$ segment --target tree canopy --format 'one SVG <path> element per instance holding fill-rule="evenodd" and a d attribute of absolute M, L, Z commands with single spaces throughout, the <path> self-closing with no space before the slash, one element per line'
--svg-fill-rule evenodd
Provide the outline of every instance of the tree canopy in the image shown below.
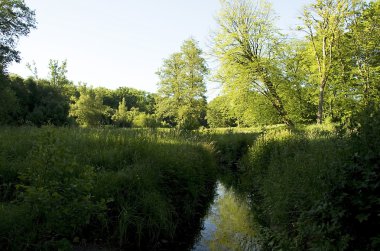
<path fill-rule="evenodd" d="M 221 1 L 222 7 L 217 17 L 218 27 L 215 33 L 213 49 L 213 53 L 220 62 L 220 67 L 216 77 L 223 83 L 225 91 L 235 93 L 242 93 L 256 92 L 266 97 L 273 106 L 284 123 L 289 126 L 293 126 L 293 122 L 289 117 L 282 98 L 279 92 L 279 87 L 282 83 L 282 77 L 281 65 L 279 60 L 282 47 L 281 42 L 282 37 L 278 30 L 274 25 L 274 17 L 270 4 L 265 1 L 255 3 L 245 0 L 231 0 L 227 1 Z"/>
<path fill-rule="evenodd" d="M 16 49 L 16 45 L 18 40 L 20 36 L 24 36 L 29 34 L 30 30 L 36 27 L 35 14 L 30 8 L 26 6 L 23 0 L 2 0 L 0 3 L 0 70 L 4 70 L 7 65 L 8 64 L 13 61 L 19 62 L 20 58 L 19 53 Z"/>
<path fill-rule="evenodd" d="M 168 125 L 188 129 L 193 129 L 198 127 L 203 124 L 206 113 L 206 99 L 205 95 L 206 91 L 205 81 L 205 77 L 208 73 L 208 69 L 204 58 L 202 58 L 202 52 L 197 43 L 193 38 L 185 41 L 181 47 L 181 51 L 177 53 L 172 54 L 169 58 L 165 60 L 163 66 L 157 73 L 160 79 L 158 94 L 158 102 L 156 107 L 158 116 L 162 118 Z"/>

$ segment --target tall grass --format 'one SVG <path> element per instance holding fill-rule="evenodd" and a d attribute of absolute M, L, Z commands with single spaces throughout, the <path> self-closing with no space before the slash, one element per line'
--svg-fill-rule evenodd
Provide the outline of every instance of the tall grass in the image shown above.
<path fill-rule="evenodd" d="M 215 182 L 215 164 L 211 148 L 204 144 L 184 139 L 173 132 L 140 130 L 43 128 L 0 128 L 0 248 L 5 249 L 48 249 L 54 246 L 70 246 L 70 243 L 97 242 L 101 244 L 116 243 L 122 247 L 154 247 L 160 239 L 170 240 L 180 229 L 189 224 L 192 217 Z"/>
<path fill-rule="evenodd" d="M 332 126 L 305 126 L 296 130 L 272 130 L 260 136 L 255 142 L 241 162 L 238 189 L 249 197 L 250 205 L 255 218 L 256 228 L 260 230 L 261 245 L 263 250 L 376 250 L 379 246 L 378 229 L 375 225 L 380 223 L 378 213 L 380 209 L 378 201 L 375 197 L 380 192 L 378 168 L 379 150 L 379 127 L 378 122 L 365 130 L 361 129 L 353 134 L 337 132 Z M 367 143 L 369 134 L 372 143 Z"/>
<path fill-rule="evenodd" d="M 264 128 L 220 128 L 204 130 L 199 131 L 197 135 L 198 135 L 200 141 L 209 142 L 215 151 L 215 155 L 217 159 L 220 169 L 229 170 L 229 169 L 236 170 L 239 162 L 241 158 L 245 155 L 248 150 L 250 146 L 252 146 L 256 139 L 261 133 L 268 129 Z"/>

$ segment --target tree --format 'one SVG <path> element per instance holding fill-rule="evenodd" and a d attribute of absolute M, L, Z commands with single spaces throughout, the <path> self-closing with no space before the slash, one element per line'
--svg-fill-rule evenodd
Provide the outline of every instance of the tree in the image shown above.
<path fill-rule="evenodd" d="M 29 34 L 30 30 L 36 27 L 35 15 L 34 11 L 33 11 L 26 6 L 23 0 L 1 0 L 0 3 L 0 72 L 3 72 L 8 64 L 13 61 L 19 62 L 20 60 L 19 52 L 15 48 L 19 37 Z"/>
<path fill-rule="evenodd" d="M 133 118 L 133 113 L 128 111 L 127 108 L 125 98 L 123 98 L 121 102 L 119 104 L 118 108 L 116 112 L 112 117 L 112 121 L 118 126 L 123 127 L 130 127 L 132 126 Z"/>
<path fill-rule="evenodd" d="M 105 104 L 109 104 L 112 108 L 117 108 L 117 104 L 124 98 L 125 98 L 126 105 L 128 109 L 131 109 L 132 107 L 139 108 L 139 111 L 148 113 L 153 114 L 154 112 L 155 100 L 153 94 L 143 91 L 132 88 L 126 87 L 120 87 L 113 92 L 112 91 L 114 103 L 116 100 L 116 106 L 111 105 L 111 102 L 106 103 L 105 99 Z"/>
<path fill-rule="evenodd" d="M 206 90 L 205 83 L 205 77 L 208 72 L 204 58 L 201 57 L 202 52 L 197 43 L 194 39 L 189 39 L 184 42 L 179 53 L 175 53 L 165 60 L 162 68 L 157 73 L 160 79 L 159 85 L 157 105 L 157 113 L 164 121 L 170 125 L 185 129 L 194 129 L 198 127 L 203 123 L 206 112 L 206 101 L 205 94 Z"/>
<path fill-rule="evenodd" d="M 83 86 L 80 91 L 80 97 L 73 99 L 74 104 L 70 104 L 70 110 L 69 115 L 74 118 L 75 118 L 78 124 L 84 127 L 98 126 L 101 125 L 102 120 L 104 112 L 105 112 L 107 107 L 103 105 L 102 98 L 96 95 L 93 89 Z"/>
<path fill-rule="evenodd" d="M 340 50 L 344 50 L 342 54 L 346 52 L 346 59 L 343 63 L 347 65 L 348 70 L 351 74 L 351 79 L 357 83 L 351 85 L 351 89 L 353 86 L 362 100 L 362 105 L 367 105 L 376 99 L 379 103 L 380 91 L 380 77 L 379 73 L 380 69 L 380 52 L 379 48 L 380 38 L 380 1 L 376 1 L 368 4 L 363 3 L 359 6 L 355 16 L 348 28 L 348 32 L 344 36 L 344 46 L 340 46 Z"/>
<path fill-rule="evenodd" d="M 224 90 L 233 94 L 236 93 L 239 97 L 243 93 L 257 92 L 266 97 L 281 118 L 282 122 L 291 127 L 294 125 L 293 121 L 289 118 L 278 90 L 279 85 L 283 82 L 282 70 L 279 66 L 279 54 L 281 51 L 281 35 L 274 26 L 272 11 L 270 5 L 264 1 L 254 3 L 248 0 L 221 0 L 222 8 L 218 15 L 217 22 L 219 26 L 214 38 L 213 53 L 219 61 L 220 65 L 216 78 L 223 83 Z"/>
<path fill-rule="evenodd" d="M 67 72 L 67 60 L 62 61 L 60 64 L 58 60 L 49 59 L 49 77 L 51 85 L 61 87 L 69 83 L 66 76 Z"/>
<path fill-rule="evenodd" d="M 280 62 L 283 73 L 284 83 L 280 85 L 278 89 L 281 94 L 285 106 L 291 120 L 300 123 L 308 123 L 316 121 L 316 115 L 317 107 L 315 104 L 315 85 L 312 84 L 312 75 L 310 72 L 310 63 L 309 56 L 310 52 L 307 49 L 307 41 L 296 39 L 286 39 L 288 40 L 283 42 L 283 48 L 281 53 L 279 62 Z"/>
<path fill-rule="evenodd" d="M 26 65 L 27 69 L 29 70 L 32 75 L 32 76 L 35 80 L 39 80 L 38 71 L 35 61 L 34 61 L 31 63 L 28 62 Z"/>
<path fill-rule="evenodd" d="M 226 95 L 222 95 L 215 98 L 208 103 L 207 110 L 207 121 L 209 126 L 213 128 L 222 127 L 232 127 L 236 126 L 236 119 L 232 114 L 231 108 L 228 97 Z"/>
<path fill-rule="evenodd" d="M 14 124 L 18 125 L 27 124 L 32 124 L 38 126 L 49 124 L 52 124 L 58 126 L 64 125 L 70 122 L 67 120 L 69 108 L 69 103 L 67 98 L 63 94 L 60 89 L 50 85 L 49 81 L 42 79 L 38 80 L 31 78 L 23 79 L 16 75 L 11 74 L 4 78 L 7 80 L 8 92 L 5 88 L 4 94 L 0 89 L 0 96 L 13 94 L 13 98 L 8 97 L 1 107 L 6 108 L 12 106 L 4 118 L 8 118 L 8 124 Z M 4 100 L 1 97 L 0 100 Z"/>
<path fill-rule="evenodd" d="M 11 88 L 9 79 L 5 76 L 1 74 L 0 75 L 0 125 L 10 123 L 8 122 L 12 121 L 11 115 L 15 113 L 18 109 L 19 104 L 15 93 Z"/>
<path fill-rule="evenodd" d="M 317 119 L 318 124 L 323 122 L 323 110 L 325 90 L 331 76 L 333 65 L 333 61 L 336 54 L 336 49 L 340 45 L 345 23 L 345 18 L 348 16 L 353 0 L 317 0 L 316 3 L 312 4 L 305 8 L 303 17 L 304 26 L 300 28 L 307 33 L 306 39 L 310 42 L 312 52 L 315 59 L 317 77 L 319 84 L 319 95 Z"/>

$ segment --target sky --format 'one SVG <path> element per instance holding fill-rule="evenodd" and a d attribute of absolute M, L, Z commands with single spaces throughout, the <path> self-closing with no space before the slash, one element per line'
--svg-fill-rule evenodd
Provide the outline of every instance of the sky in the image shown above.
<path fill-rule="evenodd" d="M 22 61 L 11 65 L 8 71 L 26 77 L 31 75 L 25 64 L 35 62 L 38 70 L 39 78 L 45 78 L 48 74 L 48 59 L 67 60 L 68 78 L 76 83 L 82 82 L 95 87 L 101 86 L 113 89 L 123 86 L 135 88 L 151 92 L 157 91 L 158 76 L 155 74 L 162 65 L 164 59 L 173 53 L 179 50 L 183 41 L 191 37 L 196 39 L 203 50 L 207 52 L 212 44 L 211 33 L 216 27 L 215 18 L 220 6 L 219 0 L 67 0 L 25 0 L 26 4 L 36 12 L 37 28 L 26 37 L 21 38 L 17 47 L 21 54 Z M 311 0 L 271 0 L 274 10 L 279 18 L 277 22 L 279 28 L 286 32 L 298 22 L 297 18 L 300 14 L 304 5 Z M 218 84 L 208 81 L 208 97 L 214 96 L 219 92 Z M 210 66 L 212 66 L 212 59 L 206 57 Z"/>

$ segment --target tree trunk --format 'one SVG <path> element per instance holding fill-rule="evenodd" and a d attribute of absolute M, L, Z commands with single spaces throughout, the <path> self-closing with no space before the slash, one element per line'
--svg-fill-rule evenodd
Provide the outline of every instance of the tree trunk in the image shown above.
<path fill-rule="evenodd" d="M 277 94 L 276 92 L 275 97 L 272 93 L 273 99 L 271 99 L 271 101 L 274 107 L 281 118 L 283 123 L 285 123 L 289 128 L 293 128 L 294 126 L 294 124 L 292 120 L 290 119 L 289 118 L 287 113 L 281 101 L 281 100 Z"/>
<path fill-rule="evenodd" d="M 271 98 L 270 99 L 271 102 L 274 107 L 281 118 L 283 123 L 285 123 L 289 128 L 293 128 L 294 126 L 293 120 L 289 119 L 287 112 L 284 107 L 281 99 L 271 81 L 266 77 L 264 79 L 265 84 L 267 87 Z"/>
<path fill-rule="evenodd" d="M 317 122 L 318 124 L 322 124 L 323 122 L 323 111 L 324 95 L 324 91 L 326 83 L 326 78 L 322 78 L 320 87 L 319 98 L 318 110 L 317 117 Z"/>

